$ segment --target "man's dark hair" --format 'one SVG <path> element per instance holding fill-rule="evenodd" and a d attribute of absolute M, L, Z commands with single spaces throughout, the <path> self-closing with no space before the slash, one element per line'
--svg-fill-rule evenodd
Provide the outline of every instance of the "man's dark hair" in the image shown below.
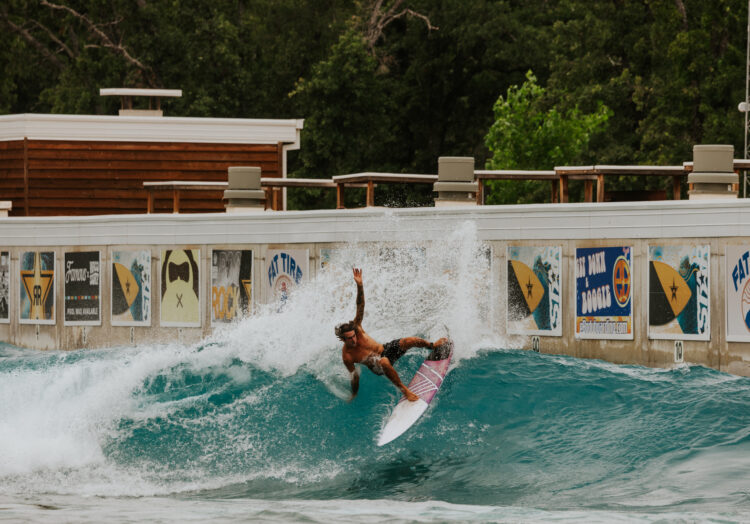
<path fill-rule="evenodd" d="M 345 323 L 340 324 L 335 327 L 335 333 L 338 338 L 343 341 L 344 339 L 344 333 L 356 330 L 355 327 L 354 321 L 350 321 Z"/>

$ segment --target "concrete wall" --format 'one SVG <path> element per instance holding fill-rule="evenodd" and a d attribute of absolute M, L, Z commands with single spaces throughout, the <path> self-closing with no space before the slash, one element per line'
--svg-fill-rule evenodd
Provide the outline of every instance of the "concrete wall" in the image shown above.
<path fill-rule="evenodd" d="M 507 295 L 507 246 L 561 245 L 563 314 L 562 336 L 539 336 L 538 343 L 540 352 L 561 353 L 584 358 L 598 358 L 617 363 L 668 367 L 675 362 L 675 340 L 649 339 L 648 310 L 649 245 L 709 244 L 710 248 L 710 341 L 683 340 L 684 360 L 741 375 L 750 376 L 750 342 L 726 342 L 725 247 L 750 243 L 750 201 L 734 200 L 718 201 L 674 201 L 598 204 L 554 204 L 494 207 L 381 209 L 293 212 L 267 212 L 254 215 L 133 215 L 82 217 L 9 218 L 0 220 L 0 251 L 11 251 L 11 322 L 0 325 L 0 340 L 17 345 L 44 349 L 116 346 L 149 341 L 197 341 L 211 332 L 209 306 L 210 278 L 202 278 L 201 328 L 160 328 L 157 289 L 161 250 L 173 248 L 201 249 L 201 274 L 210 275 L 210 249 L 253 249 L 254 258 L 254 288 L 261 291 L 262 263 L 269 248 L 302 248 L 310 250 L 309 276 L 315 277 L 321 249 L 351 242 L 386 242 L 396 244 L 418 241 L 439 241 L 464 221 L 474 222 L 479 239 L 493 246 L 493 287 L 500 306 L 494 309 L 493 329 L 507 337 L 508 347 L 532 348 L 532 336 L 506 334 L 505 302 Z M 48 326 L 18 323 L 19 255 L 25 251 L 42 249 L 55 251 L 59 276 L 65 251 L 102 251 L 102 322 L 100 326 L 64 326 L 62 279 L 56 276 L 56 323 Z M 632 245 L 632 261 L 634 333 L 633 340 L 583 340 L 575 337 L 575 248 Z M 110 325 L 109 285 L 112 250 L 150 248 L 154 288 L 151 327 L 119 327 Z M 262 293 L 254 299 L 261 303 L 269 299 Z"/>

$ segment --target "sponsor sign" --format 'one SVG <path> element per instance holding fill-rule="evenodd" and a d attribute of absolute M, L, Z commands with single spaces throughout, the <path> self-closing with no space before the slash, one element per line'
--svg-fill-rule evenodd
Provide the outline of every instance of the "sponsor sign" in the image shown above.
<path fill-rule="evenodd" d="M 51 251 L 31 251 L 22 253 L 19 259 L 19 275 L 20 279 L 19 296 L 19 322 L 23 324 L 55 324 L 55 253 Z"/>
<path fill-rule="evenodd" d="M 614 339 L 633 339 L 632 280 L 632 247 L 617 247 L 577 248 L 575 262 L 576 286 L 576 329 L 575 334 L 577 338 Z"/>
<path fill-rule="evenodd" d="M 10 252 L 6 251 L 2 251 L 0 254 L 0 323 L 10 323 Z"/>
<path fill-rule="evenodd" d="M 507 304 L 506 313 L 507 331 L 512 334 L 562 336 L 561 265 L 561 246 L 508 246 L 507 251 L 508 274 L 507 279 Z"/>
<path fill-rule="evenodd" d="M 657 246 L 649 246 L 649 339 L 710 340 L 710 291 L 709 268 L 710 245 Z"/>
<path fill-rule="evenodd" d="M 298 286 L 307 278 L 308 273 L 309 257 L 307 249 L 293 249 L 289 250 L 269 250 L 266 255 L 264 278 L 269 302 L 278 302 L 281 308 L 287 302 L 291 293 Z"/>
<path fill-rule="evenodd" d="M 222 323 L 229 323 L 251 313 L 253 298 L 252 276 L 253 270 L 253 252 L 249 250 L 213 250 L 211 258 L 211 324 Z"/>
<path fill-rule="evenodd" d="M 725 254 L 726 266 L 726 280 L 725 284 L 727 339 L 729 341 L 746 342 L 750 341 L 750 245 L 743 246 L 727 246 Z"/>
<path fill-rule="evenodd" d="M 139 250 L 137 251 L 112 251 L 111 278 L 111 325 L 116 326 L 151 326 L 152 299 L 151 256 L 150 250 Z"/>
<path fill-rule="evenodd" d="M 160 325 L 167 327 L 201 327 L 200 306 L 200 274 L 199 270 L 200 250 L 196 249 L 177 249 L 175 250 L 162 250 L 161 255 L 161 284 Z"/>
<path fill-rule="evenodd" d="M 100 281 L 101 270 L 100 251 L 92 252 L 65 252 L 64 257 L 64 325 L 101 325 L 101 304 Z"/>

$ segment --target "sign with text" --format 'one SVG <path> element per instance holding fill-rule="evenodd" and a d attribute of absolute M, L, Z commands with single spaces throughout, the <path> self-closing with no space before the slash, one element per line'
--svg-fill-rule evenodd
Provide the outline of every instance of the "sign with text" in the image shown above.
<path fill-rule="evenodd" d="M 268 302 L 279 302 L 280 308 L 286 303 L 292 291 L 306 279 L 308 274 L 309 257 L 307 249 L 291 249 L 289 250 L 267 250 L 265 265 L 264 279 L 267 291 Z"/>
<path fill-rule="evenodd" d="M 507 251 L 508 274 L 507 279 L 507 308 L 506 313 L 507 331 L 512 334 L 562 336 L 561 265 L 562 258 L 560 246 L 508 246 Z"/>
<path fill-rule="evenodd" d="M 0 323 L 10 323 L 10 252 L 6 251 L 2 251 L 0 254 Z"/>
<path fill-rule="evenodd" d="M 253 252 L 249 250 L 213 250 L 211 256 L 211 323 L 228 323 L 239 319 L 251 313 L 253 301 L 253 288 L 252 284 L 253 272 Z"/>
<path fill-rule="evenodd" d="M 695 340 L 710 340 L 710 280 L 709 267 L 710 245 L 675 245 L 663 246 L 657 245 L 649 247 L 649 338 L 656 339 Z"/>
<path fill-rule="evenodd" d="M 726 273 L 725 282 L 727 341 L 746 342 L 750 341 L 750 245 L 726 246 Z"/>
<path fill-rule="evenodd" d="M 100 251 L 93 252 L 65 252 L 64 257 L 64 324 L 69 325 L 101 325 L 100 260 Z"/>
<path fill-rule="evenodd" d="M 113 251 L 111 269 L 111 322 L 113 326 L 151 326 L 152 296 L 151 257 L 150 250 L 138 250 L 136 251 Z"/>
<path fill-rule="evenodd" d="M 633 339 L 632 280 L 632 247 L 617 247 L 577 248 L 575 261 L 576 287 L 576 329 L 575 334 L 577 338 L 614 339 Z"/>

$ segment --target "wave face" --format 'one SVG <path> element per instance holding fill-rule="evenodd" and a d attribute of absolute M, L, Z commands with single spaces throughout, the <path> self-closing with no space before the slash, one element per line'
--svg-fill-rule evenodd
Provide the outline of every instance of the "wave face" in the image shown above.
<path fill-rule="evenodd" d="M 436 512 L 429 502 L 444 504 L 435 519 L 498 520 L 546 520 L 561 511 L 575 520 L 595 516 L 659 514 L 730 518 L 750 511 L 750 380 L 691 365 L 665 371 L 512 350 L 486 328 L 497 298 L 488 293 L 488 259 L 471 226 L 463 226 L 438 248 L 414 248 L 396 253 L 377 246 L 348 246 L 320 276 L 296 292 L 280 312 L 276 304 L 196 345 L 148 345 L 97 350 L 37 352 L 0 345 L 0 499 L 6 501 L 37 494 L 59 497 L 176 497 L 197 502 L 208 500 L 280 501 L 295 508 L 295 519 L 306 520 L 313 505 L 338 504 L 344 513 L 354 499 L 363 503 L 384 499 Z M 355 287 L 351 279 L 351 263 L 364 266 L 366 301 L 365 329 L 381 342 L 410 334 L 435 339 L 449 329 L 456 342 L 456 359 L 439 395 L 423 418 L 403 436 L 381 449 L 375 445 L 380 429 L 399 396 L 387 379 L 363 371 L 359 396 L 347 403 L 349 385 L 332 326 L 353 317 Z M 426 354 L 415 350 L 400 360 L 395 368 L 407 382 Z M 393 508 L 385 502 L 378 515 L 390 519 Z M 514 508 L 500 516 L 490 508 Z M 518 513 L 518 507 L 543 513 Z M 467 513 L 465 507 L 486 508 Z"/>

